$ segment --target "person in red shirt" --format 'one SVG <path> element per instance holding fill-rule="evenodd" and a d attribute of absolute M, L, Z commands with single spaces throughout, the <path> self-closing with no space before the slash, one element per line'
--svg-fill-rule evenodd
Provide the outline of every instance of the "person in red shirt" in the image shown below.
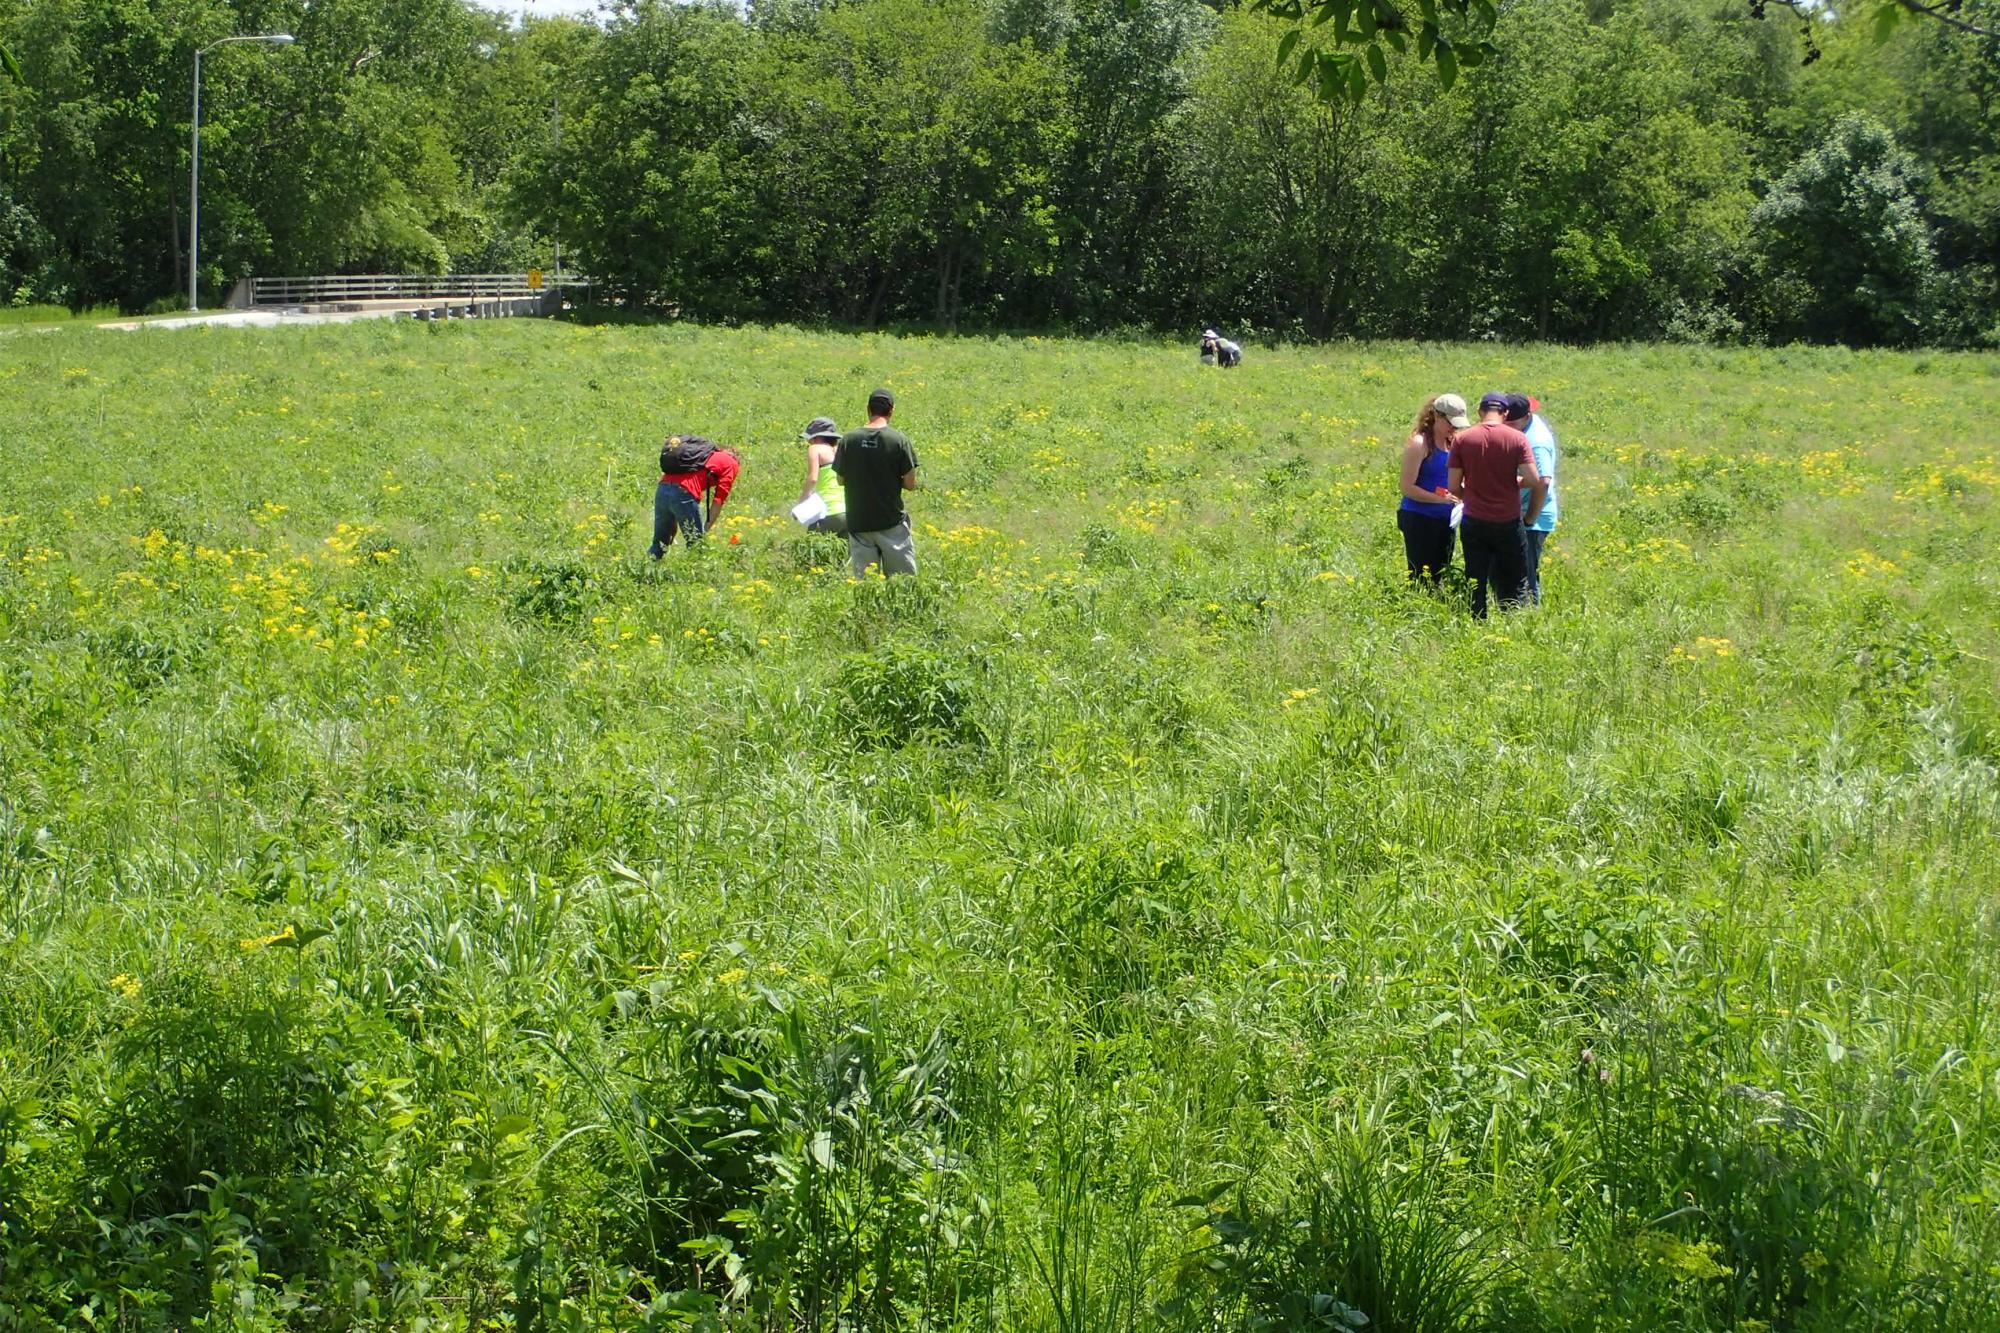
<path fill-rule="evenodd" d="M 673 463 L 671 470 L 663 470 L 656 490 L 654 536 L 649 552 L 655 560 L 661 558 L 678 530 L 685 529 L 687 545 L 692 546 L 713 524 L 732 489 L 740 469 L 740 460 L 731 450 L 711 446 L 704 456 L 689 462 L 677 462 L 672 455 L 701 453 L 699 446 L 708 444 L 697 437 L 673 437 L 663 455 L 663 463 Z"/>
<path fill-rule="evenodd" d="M 1527 600 L 1528 558 L 1525 524 L 1536 520 L 1547 492 L 1524 432 L 1510 422 L 1517 396 L 1491 392 L 1480 400 L 1481 423 L 1458 433 L 1453 441 L 1448 467 L 1448 486 L 1465 504 L 1458 535 L 1471 588 L 1471 611 L 1477 620 L 1487 617 L 1487 583 L 1504 609 Z M 1524 425 L 1529 415 L 1525 399 L 1520 399 L 1519 421 Z M 1523 515 L 1521 493 L 1530 492 L 1529 506 Z"/>

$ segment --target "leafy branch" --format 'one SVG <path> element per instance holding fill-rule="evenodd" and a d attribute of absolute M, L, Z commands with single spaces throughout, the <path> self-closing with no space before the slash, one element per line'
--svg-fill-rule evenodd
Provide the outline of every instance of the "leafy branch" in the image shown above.
<path fill-rule="evenodd" d="M 1946 0 L 1936 5 L 1926 5 L 1917 0 L 1887 0 L 1876 13 L 1875 30 L 1878 41 L 1883 39 L 1906 14 L 1929 18 L 1961 32 L 1989 39 L 2000 38 L 2000 28 L 1972 22 L 1959 16 L 1966 10 L 1964 0 Z"/>
<path fill-rule="evenodd" d="M 1366 93 L 1370 77 L 1379 85 L 1387 81 L 1389 49 L 1402 56 L 1414 45 L 1417 62 L 1434 62 L 1441 87 L 1449 91 L 1462 69 L 1476 67 L 1498 50 L 1488 39 L 1498 18 L 1492 0 L 1417 0 L 1415 23 L 1395 0 L 1252 0 L 1252 8 L 1300 25 L 1285 33 L 1278 44 L 1277 63 L 1290 68 L 1294 83 L 1315 85 L 1322 100 L 1358 102 Z M 1985 22 L 1983 11 L 1964 0 L 1882 0 L 1872 23 L 1876 42 L 1886 41 L 1898 24 L 1914 16 L 1931 19 L 1959 32 L 1986 39 L 2000 39 L 2000 29 Z M 1810 65 L 1822 56 L 1813 34 L 1821 16 L 1814 0 L 1746 0 L 1751 17 L 1762 19 L 1770 2 L 1791 10 L 1800 18 L 1804 63 Z M 1458 39 L 1445 36 L 1441 20 L 1449 15 Z M 1319 32 L 1331 24 L 1331 46 L 1322 44 Z"/>
<path fill-rule="evenodd" d="M 1252 7 L 1301 25 L 1286 33 L 1278 44 L 1278 64 L 1290 65 L 1294 83 L 1314 83 L 1322 99 L 1357 102 L 1366 94 L 1369 78 L 1382 85 L 1388 77 L 1388 51 L 1435 64 L 1441 87 L 1451 89 L 1461 69 L 1476 67 L 1498 51 L 1486 38 L 1498 20 L 1493 0 L 1416 0 L 1416 19 L 1391 0 L 1253 0 Z M 1330 24 L 1333 48 L 1329 50 L 1319 42 L 1319 32 Z M 1459 37 L 1455 40 L 1443 31 L 1447 15 Z"/>

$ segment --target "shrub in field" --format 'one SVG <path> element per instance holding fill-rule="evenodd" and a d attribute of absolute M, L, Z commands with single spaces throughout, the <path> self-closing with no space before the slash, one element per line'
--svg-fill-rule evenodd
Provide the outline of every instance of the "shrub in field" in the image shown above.
<path fill-rule="evenodd" d="M 317 1274 L 354 1200 L 332 1183 L 361 1151 L 344 1061 L 329 1060 L 302 992 L 249 966 L 162 971 L 142 986 L 130 976 L 114 979 L 125 1014 L 104 1067 L 79 1072 L 91 1095 L 74 1097 L 64 1108 L 67 1152 L 30 1159 L 34 1179 L 9 1202 L 29 1205 L 0 1238 L 22 1280 L 9 1288 L 27 1327 L 36 1327 L 34 1312 L 69 1318 L 83 1309 L 130 1327 L 208 1327 L 206 1321 L 282 1308 L 287 1282 Z"/>
<path fill-rule="evenodd" d="M 883 1034 L 881 1018 L 816 1023 L 796 1000 L 768 991 L 752 1003 L 654 1012 L 654 1027 L 634 1052 L 643 1078 L 626 1132 L 640 1157 L 644 1229 L 632 1261 L 643 1269 L 682 1254 L 700 1266 L 704 1291 L 728 1308 L 752 1310 L 763 1327 L 900 1327 L 947 1325 L 958 1303 L 983 1287 L 992 1211 L 967 1182 L 963 1127 L 952 1102 L 953 1058 L 941 1031 L 908 1046 Z"/>
<path fill-rule="evenodd" d="M 1948 668 L 1958 651 L 1950 636 L 1920 622 L 1897 619 L 1891 607 L 1875 603 L 1860 622 L 1859 642 L 1853 653 L 1854 695 L 1871 712 L 1886 712 L 1900 718 L 1935 703 Z"/>
<path fill-rule="evenodd" d="M 1233 1326 L 1261 1330 L 1336 1330 L 1342 1333 L 1510 1333 L 1524 1324 L 1495 1315 L 1491 1306 L 1506 1275 L 1493 1240 L 1467 1221 L 1439 1187 L 1444 1174 L 1439 1163 L 1420 1161 L 1405 1165 L 1338 1131 L 1319 1142 L 1298 1174 L 1273 1200 L 1259 1201 L 1248 1186 L 1238 1190 L 1233 1200 L 1190 1198 L 1183 1203 L 1199 1209 L 1195 1258 L 1181 1280 L 1203 1294 L 1179 1298 L 1183 1307 L 1198 1299 L 1217 1312 L 1230 1312 Z"/>
<path fill-rule="evenodd" d="M 1128 535 L 1108 524 L 1096 523 L 1085 527 L 1080 557 L 1085 566 L 1099 569 L 1136 568 L 1139 563 L 1135 544 Z"/>
<path fill-rule="evenodd" d="M 1699 531 L 1712 532 L 1725 528 L 1737 515 L 1737 505 L 1727 493 L 1717 486 L 1701 484 L 1681 493 L 1674 506 L 1675 516 L 1686 525 Z"/>
<path fill-rule="evenodd" d="M 130 689 L 142 692 L 157 688 L 176 676 L 197 667 L 200 656 L 200 647 L 186 635 L 159 628 L 121 623 L 104 632 L 92 634 L 88 639 L 92 654 L 104 672 Z"/>
<path fill-rule="evenodd" d="M 973 688 L 962 665 L 953 656 L 934 650 L 899 644 L 844 660 L 838 675 L 840 701 L 836 713 L 838 727 L 856 745 L 865 749 L 895 748 L 919 739 L 953 742 L 971 739 L 979 731 L 973 714 Z"/>
<path fill-rule="evenodd" d="M 516 618 L 551 627 L 572 627 L 580 623 L 599 597 L 598 577 L 589 568 L 575 561 L 524 559 L 509 562 L 509 605 Z"/>
<path fill-rule="evenodd" d="M 922 578 L 899 577 L 895 579 L 868 577 L 852 585 L 852 599 L 845 625 L 847 643 L 868 650 L 896 638 L 913 635 L 936 636 L 943 634 L 949 593 L 945 584 L 928 574 Z"/>
<path fill-rule="evenodd" d="M 1810 1100 L 1781 1086 L 1760 1086 L 1732 1077 L 1723 1057 L 1725 1041 L 1700 1031 L 1699 1019 L 1688 1011 L 1646 1014 L 1641 1010 L 1600 1045 L 1586 1049 L 1576 1071 L 1580 1114 L 1593 1153 L 1589 1170 L 1609 1208 L 1591 1223 L 1612 1229 L 1606 1243 L 1593 1246 L 1609 1308 L 1634 1313 L 1678 1309 L 1692 1323 L 1822 1329 L 1850 1327 L 1863 1311 L 1896 1312 L 1887 1327 L 1917 1318 L 1919 1293 L 1904 1289 L 1896 1274 L 1930 1238 L 1955 1258 L 1979 1253 L 1979 1236 L 1926 1237 L 1894 1170 L 1849 1154 L 1864 1123 L 1875 1132 L 1909 1133 L 1910 1098 L 1871 1091 L 1860 1071 Z M 1924 1327 L 1976 1328 L 1954 1317 Z M 1828 1051 L 1843 1064 L 1850 1055 L 1834 1040 Z"/>
<path fill-rule="evenodd" d="M 1027 890 L 1022 899 L 1030 929 L 1046 937 L 1046 954 L 1092 1023 L 1114 1029 L 1126 1007 L 1213 965 L 1228 946 L 1227 924 L 1203 901 L 1203 886 L 1210 881 L 1201 859 L 1186 848 L 1122 839 L 1102 829 L 1097 837 L 1033 852 L 1014 880 Z"/>
<path fill-rule="evenodd" d="M 1495 948 L 1502 965 L 1572 987 L 1596 991 L 1633 979 L 1660 961 L 1665 951 L 1668 903 L 1648 887 L 1643 874 L 1619 866 L 1587 875 L 1569 875 L 1546 869 L 1532 876 L 1507 914 L 1496 921 Z"/>

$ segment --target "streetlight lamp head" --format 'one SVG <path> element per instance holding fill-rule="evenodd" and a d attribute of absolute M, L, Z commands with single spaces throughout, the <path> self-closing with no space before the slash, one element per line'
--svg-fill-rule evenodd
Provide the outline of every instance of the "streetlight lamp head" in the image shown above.
<path fill-rule="evenodd" d="M 277 45 L 291 45 L 297 40 L 293 35 L 286 33 L 268 35 L 264 40 Z"/>

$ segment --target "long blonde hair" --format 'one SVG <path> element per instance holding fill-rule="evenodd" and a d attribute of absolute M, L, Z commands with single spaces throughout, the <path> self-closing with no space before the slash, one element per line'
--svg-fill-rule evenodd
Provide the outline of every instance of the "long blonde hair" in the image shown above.
<path fill-rule="evenodd" d="M 1437 439 L 1437 424 L 1441 418 L 1435 407 L 1437 399 L 1440 395 L 1431 395 L 1423 402 L 1412 428 L 1412 434 L 1422 436 L 1426 446 L 1426 457 L 1443 447 Z"/>

